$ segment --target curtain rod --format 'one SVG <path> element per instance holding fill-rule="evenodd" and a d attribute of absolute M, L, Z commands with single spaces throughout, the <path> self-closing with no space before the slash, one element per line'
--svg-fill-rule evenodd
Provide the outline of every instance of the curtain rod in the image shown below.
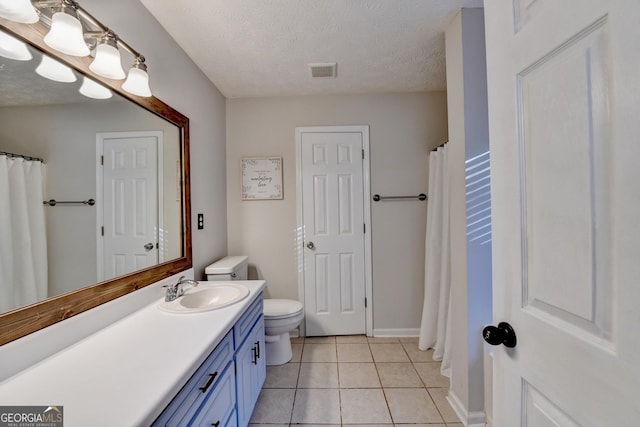
<path fill-rule="evenodd" d="M 34 157 L 18 154 L 1 151 L 0 150 L 0 155 L 4 155 L 8 157 L 15 158 L 22 158 L 29 161 L 38 161 L 44 164 L 44 160 L 40 158 Z"/>
<path fill-rule="evenodd" d="M 444 142 L 437 146 L 432 149 L 431 151 L 438 151 L 436 150 L 443 147 L 449 142 L 447 141 Z"/>

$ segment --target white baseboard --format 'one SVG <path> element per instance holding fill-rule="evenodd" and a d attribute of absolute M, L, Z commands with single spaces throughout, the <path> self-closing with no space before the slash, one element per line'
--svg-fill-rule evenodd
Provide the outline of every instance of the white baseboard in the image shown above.
<path fill-rule="evenodd" d="M 464 426 L 469 427 L 486 427 L 486 419 L 484 411 L 473 411 L 469 412 L 459 398 L 450 389 L 446 398 L 449 403 L 460 419 Z"/>
<path fill-rule="evenodd" d="M 419 328 L 404 328 L 402 329 L 373 329 L 373 337 L 419 337 Z"/>

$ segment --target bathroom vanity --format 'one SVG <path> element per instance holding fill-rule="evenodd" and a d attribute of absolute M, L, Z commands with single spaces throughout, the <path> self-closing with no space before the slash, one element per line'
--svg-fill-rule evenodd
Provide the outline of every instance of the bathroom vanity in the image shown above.
<path fill-rule="evenodd" d="M 185 426 L 190 425 L 199 426 L 203 425 L 220 427 L 247 426 L 266 375 L 263 308 L 262 294 L 259 294 L 241 317 L 207 358 L 154 423 L 153 427 L 164 426 Z"/>
<path fill-rule="evenodd" d="M 159 299 L 153 302 L 61 351 L 22 371 L 0 384 L 0 402 L 5 405 L 63 406 L 65 427 L 86 426 L 212 425 L 220 427 L 246 426 L 265 378 L 264 331 L 262 296 L 265 281 L 235 281 L 249 288 L 249 296 L 232 305 L 207 312 L 183 314 L 168 313 L 159 309 Z"/>

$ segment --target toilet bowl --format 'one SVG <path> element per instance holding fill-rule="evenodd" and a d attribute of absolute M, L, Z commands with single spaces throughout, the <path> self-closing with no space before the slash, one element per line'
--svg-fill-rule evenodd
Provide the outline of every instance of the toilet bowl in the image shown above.
<path fill-rule="evenodd" d="M 292 350 L 290 340 L 290 332 L 298 326 L 304 317 L 303 304 L 299 301 L 283 299 L 265 299 L 263 313 L 264 313 L 266 354 L 266 364 L 269 366 L 285 364 L 291 360 L 292 356 Z"/>

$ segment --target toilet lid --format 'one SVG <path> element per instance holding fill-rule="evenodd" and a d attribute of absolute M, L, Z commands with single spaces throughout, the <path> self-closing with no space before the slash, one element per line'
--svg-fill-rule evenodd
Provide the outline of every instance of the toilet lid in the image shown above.
<path fill-rule="evenodd" d="M 266 317 L 274 318 L 290 316 L 299 312 L 303 310 L 303 304 L 298 301 L 286 299 L 266 299 L 262 302 L 264 302 L 263 312 Z"/>

